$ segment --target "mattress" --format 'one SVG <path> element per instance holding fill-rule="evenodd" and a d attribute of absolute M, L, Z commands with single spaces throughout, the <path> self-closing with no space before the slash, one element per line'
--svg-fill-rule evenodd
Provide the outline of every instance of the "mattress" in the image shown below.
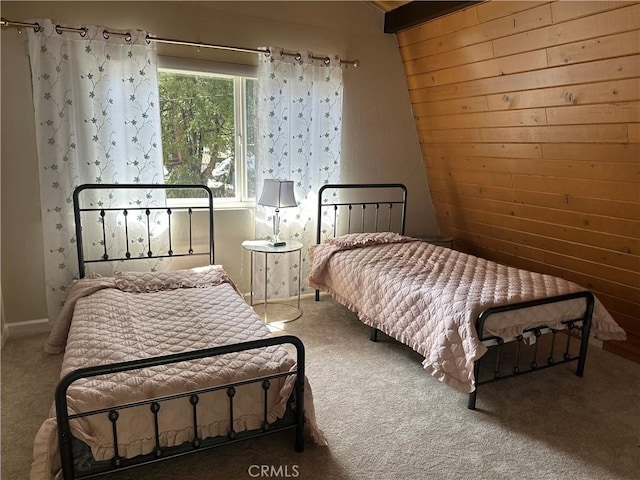
<path fill-rule="evenodd" d="M 163 272 L 156 274 L 119 274 L 114 277 L 84 278 L 73 285 L 64 309 L 58 318 L 46 346 L 48 351 L 55 352 L 65 346 L 61 377 L 73 370 L 84 367 L 170 354 L 266 338 L 272 335 L 266 326 L 241 297 L 220 267 L 214 266 L 193 271 Z M 281 345 L 225 355 L 79 380 L 70 387 L 67 395 L 70 414 L 227 383 L 295 369 L 295 358 Z M 129 458 L 151 452 L 155 443 L 151 413 L 147 405 L 121 410 L 118 425 L 119 456 Z M 188 397 L 163 402 L 159 416 L 161 446 L 176 446 L 193 439 L 192 409 Z M 96 462 L 113 457 L 111 425 L 106 415 L 99 415 L 71 420 L 72 434 L 88 446 Z M 52 407 L 51 417 L 44 422 L 35 440 L 31 480 L 50 479 L 60 467 L 57 450 L 56 423 Z M 224 390 L 200 395 L 198 426 L 200 439 L 227 434 L 229 428 L 228 399 Z M 263 392 L 259 383 L 240 386 L 234 398 L 234 431 L 239 432 L 260 428 L 263 417 Z M 273 422 L 282 417 L 294 385 L 293 377 L 272 379 L 268 399 L 268 422 Z M 323 443 L 324 437 L 316 425 L 311 388 L 305 383 L 305 425 L 316 442 Z"/>
<path fill-rule="evenodd" d="M 327 292 L 338 301 L 358 314 L 360 320 L 409 346 L 424 357 L 423 367 L 436 378 L 459 391 L 469 393 L 475 389 L 474 362 L 487 352 L 487 347 L 480 341 L 475 329 L 475 320 L 482 311 L 490 307 L 584 291 L 579 285 L 557 277 L 510 267 L 450 249 L 389 232 L 342 235 L 310 248 L 311 271 L 306 281 L 309 286 Z M 497 314 L 490 317 L 485 326 L 486 333 L 507 339 L 517 336 L 526 329 L 539 326 L 562 328 L 562 322 L 582 316 L 586 307 L 583 298 Z M 625 340 L 626 334 L 596 298 L 591 329 L 592 335 L 603 340 Z"/>

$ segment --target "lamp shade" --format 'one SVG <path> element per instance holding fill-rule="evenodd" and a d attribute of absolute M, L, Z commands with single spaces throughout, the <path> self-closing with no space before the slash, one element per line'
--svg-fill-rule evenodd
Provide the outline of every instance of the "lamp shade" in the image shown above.
<path fill-rule="evenodd" d="M 258 202 L 259 205 L 268 206 L 277 208 L 296 207 L 297 204 L 294 193 L 294 186 L 293 181 L 287 180 L 269 179 L 265 179 L 262 193 Z"/>

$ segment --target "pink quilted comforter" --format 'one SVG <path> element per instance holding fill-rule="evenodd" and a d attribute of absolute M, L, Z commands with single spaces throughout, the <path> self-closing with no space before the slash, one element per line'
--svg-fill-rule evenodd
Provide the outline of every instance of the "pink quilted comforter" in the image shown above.
<path fill-rule="evenodd" d="M 61 376 L 80 367 L 125 361 L 265 338 L 271 335 L 267 327 L 236 291 L 221 268 L 213 266 L 195 270 L 149 274 L 135 273 L 116 274 L 115 278 L 86 278 L 75 283 L 70 290 L 66 305 L 57 320 L 46 346 L 48 352 L 65 351 Z M 278 372 L 286 372 L 295 368 L 295 358 L 281 345 L 227 355 L 80 380 L 73 384 L 68 391 L 69 412 L 79 412 L 246 379 Z M 118 425 L 119 454 L 127 458 L 151 452 L 154 446 L 153 425 L 148 406 L 121 410 Z M 44 422 L 35 439 L 31 480 L 50 480 L 60 468 L 55 415 L 52 407 L 51 417 Z M 161 446 L 173 446 L 191 440 L 193 432 L 189 398 L 162 402 L 160 414 Z M 73 435 L 89 445 L 96 461 L 113 457 L 111 426 L 105 414 L 73 420 L 71 424 Z M 201 438 L 225 435 L 228 430 L 228 399 L 223 391 L 201 395 L 199 406 L 199 434 Z M 234 429 L 238 432 L 261 427 L 263 412 L 263 393 L 259 383 L 238 387 L 234 403 Z M 294 385 L 294 377 L 272 379 L 268 402 L 268 419 L 271 423 L 282 416 Z M 318 444 L 326 443 L 316 424 L 312 394 L 307 382 L 305 389 L 305 427 Z"/>
<path fill-rule="evenodd" d="M 475 320 L 478 314 L 489 307 L 570 293 L 585 290 L 580 286 L 557 277 L 521 270 L 389 232 L 373 234 L 351 234 L 340 236 L 310 248 L 311 271 L 306 281 L 311 287 L 328 292 L 335 299 L 355 312 L 364 323 L 380 330 L 412 348 L 424 357 L 423 367 L 436 378 L 464 393 L 472 392 L 475 387 L 473 363 L 488 350 L 479 340 L 475 328 Z M 584 311 L 584 301 L 580 299 L 491 316 L 485 327 L 488 333 L 508 339 L 518 335 L 527 328 L 543 325 L 556 328 L 565 320 L 579 317 Z M 626 335 L 596 298 L 591 331 L 594 336 L 603 340 L 624 340 Z"/>

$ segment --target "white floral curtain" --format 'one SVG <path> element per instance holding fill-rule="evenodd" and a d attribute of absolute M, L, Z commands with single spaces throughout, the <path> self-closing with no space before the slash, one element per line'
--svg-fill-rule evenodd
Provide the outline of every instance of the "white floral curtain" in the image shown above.
<path fill-rule="evenodd" d="M 32 77 L 44 241 L 45 273 L 49 319 L 54 320 L 63 303 L 70 283 L 78 276 L 72 198 L 74 187 L 86 183 L 163 183 L 163 171 L 155 43 L 147 43 L 145 31 L 124 32 L 97 26 L 65 26 L 83 30 L 79 32 L 60 29 L 52 19 L 35 20 L 41 28 L 29 32 L 29 51 Z M 149 199 L 149 192 L 140 189 L 138 198 L 127 198 L 131 205 L 162 204 L 165 194 Z M 90 199 L 92 205 L 109 207 L 121 193 L 106 193 Z M 101 248 L 100 242 L 95 242 L 87 247 Z M 101 220 L 95 219 L 96 228 Z"/>
<path fill-rule="evenodd" d="M 308 275 L 309 269 L 306 249 L 316 241 L 317 191 L 323 184 L 340 182 L 340 170 L 343 84 L 339 57 L 331 58 L 328 64 L 321 60 L 312 59 L 312 54 L 294 56 L 281 54 L 282 48 L 270 47 L 271 55 L 260 55 L 258 69 L 258 136 L 256 172 L 257 198 L 261 195 L 264 179 L 275 178 L 293 180 L 298 207 L 281 209 L 280 236 L 284 239 L 292 239 L 303 243 L 301 272 L 302 280 Z M 298 254 L 270 255 L 268 268 L 269 278 L 267 293 L 268 297 L 288 297 L 297 294 L 298 282 Z M 257 205 L 256 220 L 256 238 L 265 239 L 271 237 L 273 209 Z M 264 285 L 259 285 L 264 274 L 255 274 L 256 293 L 264 292 Z M 258 261 L 255 270 L 264 272 L 265 264 Z"/>

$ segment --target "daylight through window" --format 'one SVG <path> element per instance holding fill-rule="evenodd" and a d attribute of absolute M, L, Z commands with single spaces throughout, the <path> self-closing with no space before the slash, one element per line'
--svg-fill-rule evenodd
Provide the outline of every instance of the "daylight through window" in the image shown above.
<path fill-rule="evenodd" d="M 255 79 L 246 77 L 203 72 L 161 69 L 159 75 L 160 110 L 165 183 L 174 184 L 196 183 L 209 185 L 217 199 L 223 202 L 242 202 L 255 198 Z M 188 198 L 189 192 L 176 192 Z"/>

